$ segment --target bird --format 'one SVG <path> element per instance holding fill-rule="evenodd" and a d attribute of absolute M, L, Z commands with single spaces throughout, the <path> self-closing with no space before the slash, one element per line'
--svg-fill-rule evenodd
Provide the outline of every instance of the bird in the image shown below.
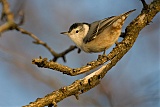
<path fill-rule="evenodd" d="M 61 34 L 67 35 L 75 44 L 76 46 L 82 50 L 87 53 L 94 53 L 103 52 L 104 55 L 105 53 L 105 51 L 111 47 L 113 45 L 117 43 L 119 36 L 120 38 L 122 27 L 126 19 L 129 15 L 131 13 L 137 9 L 134 9 L 117 16 L 113 16 L 106 18 L 105 18 L 101 20 L 95 21 L 91 23 L 90 24 L 85 22 L 81 23 L 75 23 L 70 26 L 69 31 L 65 32 L 61 32 Z"/>

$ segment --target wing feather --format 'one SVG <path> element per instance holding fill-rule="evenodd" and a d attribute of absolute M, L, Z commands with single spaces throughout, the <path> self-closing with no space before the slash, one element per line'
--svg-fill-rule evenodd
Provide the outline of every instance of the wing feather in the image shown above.
<path fill-rule="evenodd" d="M 111 16 L 113 17 L 109 17 L 99 21 L 96 21 L 90 24 L 90 28 L 88 34 L 87 32 L 87 36 L 83 39 L 84 43 L 90 42 L 92 40 L 96 38 L 99 33 L 100 33 L 105 29 L 116 21 L 119 17 L 120 16 Z"/>

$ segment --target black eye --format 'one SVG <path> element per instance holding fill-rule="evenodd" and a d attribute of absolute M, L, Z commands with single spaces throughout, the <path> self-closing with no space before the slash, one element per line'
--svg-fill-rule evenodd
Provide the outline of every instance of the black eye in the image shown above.
<path fill-rule="evenodd" d="M 77 33 L 80 31 L 76 30 L 76 34 Z"/>

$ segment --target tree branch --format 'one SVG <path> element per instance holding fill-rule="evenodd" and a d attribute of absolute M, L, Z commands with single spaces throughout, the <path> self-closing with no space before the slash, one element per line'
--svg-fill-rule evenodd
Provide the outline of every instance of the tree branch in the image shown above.
<path fill-rule="evenodd" d="M 83 93 L 89 90 L 99 84 L 101 78 L 102 79 L 104 77 L 108 70 L 110 70 L 125 54 L 130 50 L 137 38 L 140 31 L 149 23 L 160 10 L 160 1 L 158 0 L 154 0 L 151 4 L 147 6 L 149 8 L 146 10 L 142 10 L 141 14 L 136 17 L 127 27 L 125 31 L 126 36 L 125 37 L 110 53 L 108 57 L 113 56 L 109 63 L 103 66 L 98 70 L 90 74 L 82 79 L 78 80 L 77 80 L 70 85 L 62 88 L 47 95 L 43 98 L 39 98 L 34 102 L 33 102 L 28 105 L 24 106 L 25 107 L 33 107 L 37 106 L 41 107 L 46 106 L 52 104 L 57 107 L 57 103 L 67 97 L 74 95 L 78 96 L 78 95 Z"/>
<path fill-rule="evenodd" d="M 62 72 L 64 74 L 66 74 L 72 76 L 78 75 L 89 71 L 101 65 L 102 65 L 109 60 L 109 58 L 106 57 L 108 56 L 99 56 L 97 60 L 87 63 L 87 65 L 85 66 L 83 66 L 79 68 L 71 68 L 67 66 L 62 65 L 51 60 L 49 61 L 47 61 L 47 58 L 37 58 L 32 60 L 32 63 L 37 65 L 38 67 L 47 68 Z M 110 57 L 110 60 L 113 56 L 114 58 L 113 54 L 112 57 Z"/>
<path fill-rule="evenodd" d="M 76 46 L 71 46 L 67 49 L 64 51 L 60 53 L 55 52 L 46 42 L 44 42 L 37 37 L 37 36 L 30 32 L 29 32 L 26 30 L 17 26 L 14 28 L 18 31 L 19 31 L 24 34 L 28 35 L 36 41 L 33 41 L 34 44 L 36 44 L 44 46 L 52 55 L 54 57 L 53 60 L 54 62 L 58 61 L 56 60 L 61 57 L 62 58 L 65 63 L 66 61 L 65 55 L 70 52 L 77 48 Z"/>
<path fill-rule="evenodd" d="M 1 16 L 1 20 L 5 18 L 7 19 L 7 22 L 0 26 L 0 33 L 1 33 L 10 29 L 13 29 L 15 26 L 14 20 L 14 16 L 10 10 L 8 2 L 5 0 L 0 0 L 0 1 L 2 4 L 3 8 Z"/>
<path fill-rule="evenodd" d="M 17 26 L 16 27 L 15 29 L 18 31 L 19 31 L 24 34 L 28 35 L 36 41 L 33 41 L 33 43 L 44 46 L 52 55 L 53 57 L 54 55 L 53 61 L 57 61 L 58 58 L 62 57 L 63 61 L 66 62 L 66 60 L 65 55 L 70 52 L 77 48 L 76 46 L 71 46 L 66 50 L 60 53 L 56 53 L 49 45 L 41 40 L 35 35 L 30 32 L 29 32 L 26 30 Z"/>
<path fill-rule="evenodd" d="M 8 0 L 0 0 L 1 4 L 2 2 L 3 9 L 1 17 L 1 20 L 6 19 L 7 19 L 7 22 L 0 26 L 0 33 L 2 33 L 8 30 L 12 30 L 15 29 L 20 32 L 24 34 L 26 34 L 33 38 L 35 41 L 32 43 L 38 44 L 43 46 L 51 53 L 54 58 L 53 57 L 53 61 L 57 61 L 58 58 L 62 58 L 65 63 L 66 61 L 65 55 L 70 52 L 77 48 L 76 46 L 71 46 L 67 49 L 64 51 L 60 53 L 56 53 L 49 45 L 41 40 L 35 35 L 20 27 L 18 26 L 21 25 L 24 23 L 24 13 L 21 11 L 20 10 L 21 19 L 19 23 L 17 25 L 14 20 L 14 16 L 12 12 L 10 11 L 9 4 L 7 1 Z"/>

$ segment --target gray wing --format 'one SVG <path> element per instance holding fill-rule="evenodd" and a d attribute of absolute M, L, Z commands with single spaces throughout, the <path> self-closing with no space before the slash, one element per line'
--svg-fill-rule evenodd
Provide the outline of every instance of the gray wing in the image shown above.
<path fill-rule="evenodd" d="M 84 44 L 85 43 L 89 42 L 96 38 L 96 36 L 109 26 L 119 18 L 119 16 L 111 16 L 113 17 L 106 18 L 102 20 L 98 21 L 96 21 L 90 24 L 90 28 L 86 36 L 83 40 Z"/>

